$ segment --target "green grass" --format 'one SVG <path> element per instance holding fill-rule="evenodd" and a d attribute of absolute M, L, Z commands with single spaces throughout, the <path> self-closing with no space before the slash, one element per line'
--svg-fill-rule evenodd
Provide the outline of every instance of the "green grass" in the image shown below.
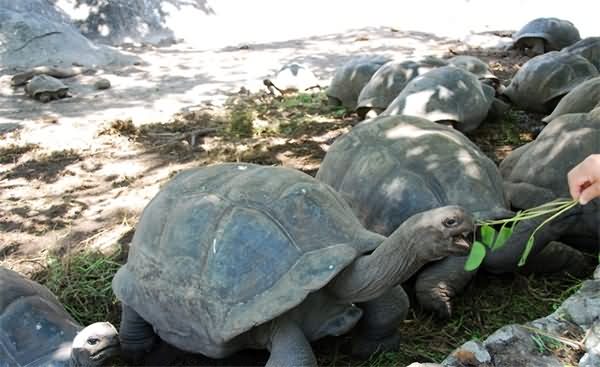
<path fill-rule="evenodd" d="M 472 339 L 482 340 L 502 326 L 514 323 L 524 323 L 551 314 L 568 297 L 579 289 L 582 280 L 567 275 L 539 276 L 496 276 L 480 274 L 461 296 L 455 299 L 453 317 L 447 321 L 436 320 L 428 314 L 413 310 L 399 328 L 403 339 L 398 353 L 381 353 L 374 355 L 367 361 L 356 360 L 344 353 L 344 346 L 349 344 L 349 337 L 333 338 L 329 341 L 315 343 L 315 349 L 321 366 L 356 366 L 373 367 L 394 366 L 403 367 L 413 362 L 440 362 L 455 348 Z M 119 326 L 119 304 L 112 292 L 111 285 L 112 278 L 121 265 L 121 255 L 117 253 L 107 256 L 98 252 L 84 251 L 71 254 L 61 259 L 55 256 L 50 256 L 46 271 L 35 278 L 53 291 L 77 321 L 84 325 L 98 321 L 108 321 Z M 552 350 L 558 347 L 554 341 L 540 337 L 537 344 L 541 349 Z"/>
<path fill-rule="evenodd" d="M 46 271 L 36 276 L 36 280 L 48 287 L 58 298 L 72 316 L 81 324 L 85 325 L 100 321 L 108 321 L 118 326 L 119 316 L 119 305 L 112 291 L 111 284 L 113 276 L 121 265 L 118 261 L 119 253 L 115 253 L 107 256 L 99 252 L 83 251 L 67 255 L 62 258 L 52 255 L 48 258 Z"/>

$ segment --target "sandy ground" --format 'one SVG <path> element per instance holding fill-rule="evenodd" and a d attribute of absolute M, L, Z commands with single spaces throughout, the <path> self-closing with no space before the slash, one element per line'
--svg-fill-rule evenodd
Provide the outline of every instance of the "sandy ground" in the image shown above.
<path fill-rule="evenodd" d="M 502 25 L 489 13 L 483 1 L 469 2 L 455 0 L 447 2 L 422 1 L 413 8 L 389 8 L 381 1 L 370 2 L 366 8 L 356 1 L 323 3 L 310 0 L 297 9 L 289 9 L 274 1 L 257 1 L 250 10 L 248 2 L 223 1 L 213 7 L 213 13 L 196 20 L 197 29 L 192 41 L 159 48 L 133 44 L 122 50 L 140 57 L 140 63 L 120 68 L 97 68 L 64 81 L 70 88 L 71 97 L 45 104 L 29 99 L 21 88 L 11 88 L 9 81 L 13 70 L 3 70 L 0 76 L 0 146 L 3 155 L 0 166 L 0 259 L 38 257 L 41 251 L 58 248 L 67 249 L 83 245 L 106 246 L 130 231 L 141 210 L 172 172 L 201 162 L 181 162 L 133 142 L 125 136 L 99 135 L 112 121 L 131 119 L 135 126 L 156 122 L 169 122 L 178 111 L 218 111 L 225 99 L 243 88 L 253 91 L 260 89 L 262 79 L 274 74 L 283 64 L 294 61 L 304 63 L 326 84 L 338 66 L 355 56 L 377 54 L 397 59 L 430 55 L 443 55 L 466 44 L 488 46 L 507 43 L 507 39 L 469 35 L 473 30 L 504 29 L 535 13 L 533 2 L 509 0 L 513 7 L 520 7 L 521 12 L 514 16 L 503 12 Z M 104 91 L 95 90 L 92 83 L 101 77 L 110 80 L 112 87 Z M 309 143 L 319 146 L 332 137 L 316 138 Z M 283 157 L 266 161 L 286 164 L 285 153 Z M 540 15 L 552 15 L 547 7 Z M 193 20 L 179 20 L 182 25 Z M 201 128 L 204 121 L 195 121 Z M 212 25 L 214 32 L 206 28 Z"/>

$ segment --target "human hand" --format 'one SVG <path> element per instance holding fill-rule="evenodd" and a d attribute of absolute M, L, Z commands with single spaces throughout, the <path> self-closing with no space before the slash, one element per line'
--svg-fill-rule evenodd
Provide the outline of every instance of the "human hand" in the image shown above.
<path fill-rule="evenodd" d="M 578 199 L 581 205 L 584 205 L 593 199 L 600 196 L 600 154 L 592 154 L 572 169 L 567 174 L 569 190 L 573 199 Z"/>

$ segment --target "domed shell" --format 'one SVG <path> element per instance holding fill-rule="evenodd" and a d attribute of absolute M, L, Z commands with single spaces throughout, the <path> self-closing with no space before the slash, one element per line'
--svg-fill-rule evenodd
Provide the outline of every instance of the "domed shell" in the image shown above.
<path fill-rule="evenodd" d="M 357 108 L 358 98 L 361 91 L 371 78 L 376 71 L 390 59 L 379 56 L 366 56 L 353 59 L 348 62 L 337 69 L 326 92 L 331 101 L 334 101 L 340 104 L 348 110 L 353 111 Z"/>
<path fill-rule="evenodd" d="M 483 219 L 499 218 L 511 215 L 504 198 L 501 176 L 495 164 L 478 149 L 467 137 L 453 129 L 421 118 L 408 116 L 379 116 L 359 124 L 347 134 L 337 139 L 325 156 L 316 177 L 338 191 L 350 205 L 365 227 L 384 235 L 388 235 L 407 219 L 414 214 L 445 205 L 459 205 L 470 211 L 476 218 Z"/>
<path fill-rule="evenodd" d="M 310 293 L 322 288 L 360 253 L 372 250 L 382 241 L 382 237 L 364 229 L 345 202 L 330 188 L 306 174 L 292 169 L 244 164 L 223 164 L 189 170 L 179 174 L 163 188 L 144 210 L 132 241 L 127 263 L 115 275 L 112 288 L 118 298 L 133 309 L 152 325 L 161 338 L 182 349 L 216 356 L 235 337 L 284 313 L 300 304 Z"/>
<path fill-rule="evenodd" d="M 475 75 L 465 70 L 452 66 L 447 66 L 432 70 L 410 81 L 398 96 L 391 103 L 381 115 L 408 115 L 425 118 L 432 121 L 453 121 L 457 129 L 464 132 L 468 132 L 477 128 L 486 117 L 494 99 L 495 92 L 494 88 L 481 83 Z"/>
<path fill-rule="evenodd" d="M 585 58 L 597 68 L 600 73 L 600 37 L 587 37 L 574 44 L 563 49 L 562 52 L 566 52 L 579 55 Z"/>
<path fill-rule="evenodd" d="M 52 293 L 46 288 L 41 285 L 30 280 L 11 270 L 0 267 L 0 365 L 14 367 L 24 366 L 35 367 L 49 366 L 58 367 L 69 367 L 71 341 L 81 328 L 70 316 Z"/>
<path fill-rule="evenodd" d="M 543 113 L 550 113 L 562 97 L 581 83 L 599 75 L 598 70 L 587 60 L 581 56 L 563 52 L 553 51 L 533 58 L 526 62 L 517 72 L 504 92 L 513 104 L 527 111 Z"/>
<path fill-rule="evenodd" d="M 600 106 L 600 77 L 595 77 L 580 84 L 564 96 L 550 115 L 541 120 L 545 122 L 549 122 L 559 116 L 571 113 L 586 113 L 592 111 L 596 106 Z"/>
<path fill-rule="evenodd" d="M 53 77 L 44 74 L 40 74 L 33 77 L 28 83 L 25 88 L 26 92 L 31 96 L 35 98 L 42 93 L 57 93 L 55 94 L 65 93 L 68 91 L 68 87 L 59 80 Z"/>
<path fill-rule="evenodd" d="M 270 81 L 279 89 L 282 91 L 298 91 L 303 92 L 311 88 L 317 87 L 321 84 L 316 77 L 306 66 L 296 63 L 289 63 L 291 64 L 284 65 Z"/>
<path fill-rule="evenodd" d="M 488 64 L 476 57 L 467 55 L 459 55 L 446 60 L 448 64 L 461 68 L 474 74 L 480 79 L 489 79 L 495 82 L 499 82 L 498 77 L 493 74 L 489 68 Z"/>
<path fill-rule="evenodd" d="M 600 107 L 588 113 L 576 113 L 561 115 L 551 121 L 541 132 L 535 140 L 520 147 L 507 156 L 500 165 L 500 169 L 505 181 L 506 193 L 513 207 L 526 209 L 560 197 L 570 197 L 566 178 L 568 171 L 589 155 L 600 153 Z M 536 194 L 532 195 L 535 190 Z"/>
<path fill-rule="evenodd" d="M 531 21 L 524 26 L 516 33 L 513 36 L 514 45 L 517 47 L 527 38 L 542 38 L 545 42 L 545 51 L 549 51 L 560 50 L 579 41 L 581 38 L 579 32 L 571 21 L 555 18 L 538 18 Z"/>
<path fill-rule="evenodd" d="M 394 99 L 399 94 L 409 81 L 435 68 L 447 65 L 446 62 L 440 59 L 430 57 L 420 60 L 390 61 L 385 64 L 375 72 L 369 81 L 364 87 L 359 95 L 357 109 L 374 109 L 385 110 Z"/>

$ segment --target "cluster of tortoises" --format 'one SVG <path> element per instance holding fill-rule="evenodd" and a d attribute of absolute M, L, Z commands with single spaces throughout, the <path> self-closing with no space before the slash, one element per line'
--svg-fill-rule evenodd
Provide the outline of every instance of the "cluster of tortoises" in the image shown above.
<path fill-rule="evenodd" d="M 421 306 L 445 318 L 452 314 L 451 300 L 476 273 L 463 270 L 470 245 L 466 237 L 473 231 L 475 220 L 511 217 L 515 211 L 568 195 L 566 172 L 590 153 L 600 153 L 600 122 L 598 62 L 600 42 L 596 39 L 581 39 L 571 23 L 555 19 L 537 19 L 515 35 L 515 46 L 539 54 L 522 66 L 506 89 L 481 60 L 465 56 L 447 60 L 432 58 L 396 61 L 378 57 L 359 58 L 338 69 L 328 90 L 330 100 L 369 117 L 332 144 L 315 178 L 290 168 L 230 163 L 190 169 L 173 177 L 144 209 L 132 240 L 127 262 L 113 278 L 113 291 L 123 305 L 119 338 L 123 359 L 140 363 L 162 340 L 182 350 L 220 359 L 244 348 L 264 348 L 270 350 L 269 366 L 318 364 L 309 343 L 328 335 L 353 334 L 353 352 L 361 356 L 398 347 L 398 326 L 411 306 L 410 292 Z M 115 351 L 115 331 L 109 324 L 95 324 L 82 330 L 46 289 L 7 270 L 0 269 L 0 357 L 11 366 L 90 366 L 100 364 Z M 498 167 L 462 133 L 478 128 L 500 97 L 521 109 L 549 112 L 548 124 L 535 140 L 515 150 Z M 537 234 L 532 260 L 564 264 L 557 254 L 575 250 L 565 245 L 545 248 L 553 239 L 584 247 L 598 244 L 598 200 L 563 215 Z M 540 221 L 534 220 L 519 224 L 505 248 L 487 255 L 483 267 L 494 272 L 513 271 L 528 236 Z M 264 83 L 282 93 L 314 87 L 316 81 L 299 65 L 284 67 L 277 76 Z M 309 75 L 310 82 L 295 84 L 295 77 Z"/>

